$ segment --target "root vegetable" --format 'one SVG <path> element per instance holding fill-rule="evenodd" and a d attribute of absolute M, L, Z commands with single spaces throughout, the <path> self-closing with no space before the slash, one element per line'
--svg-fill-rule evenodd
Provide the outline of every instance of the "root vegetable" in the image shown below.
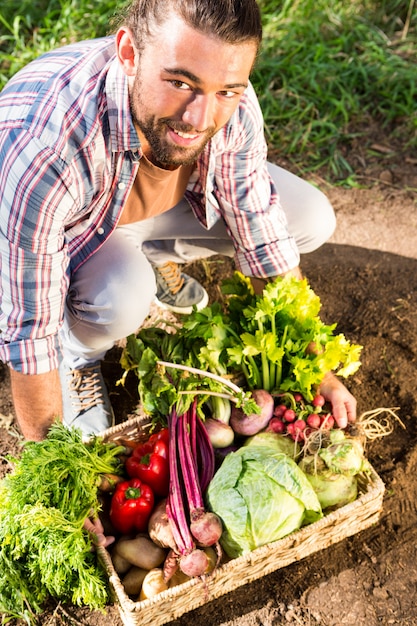
<path fill-rule="evenodd" d="M 260 414 L 254 413 L 247 415 L 239 408 L 233 405 L 230 420 L 230 425 L 237 434 L 245 436 L 250 436 L 256 434 L 265 428 L 266 428 L 273 415 L 274 409 L 274 399 L 268 391 L 261 389 L 257 389 L 252 392 L 253 397 L 260 410 Z"/>
<path fill-rule="evenodd" d="M 204 551 L 207 557 L 208 565 L 207 563 L 207 568 L 205 573 L 208 574 L 212 572 L 216 567 L 218 564 L 219 559 L 220 561 L 220 552 L 218 556 L 215 550 L 211 547 L 205 547 Z"/>
<path fill-rule="evenodd" d="M 114 568 L 119 575 L 126 574 L 132 566 L 131 562 L 126 559 L 122 557 L 118 554 L 117 550 L 113 550 L 111 557 Z"/>
<path fill-rule="evenodd" d="M 148 573 L 148 570 L 134 566 L 131 567 L 131 568 L 123 578 L 122 581 L 125 593 L 130 596 L 136 596 L 140 593 L 144 579 Z"/>
<path fill-rule="evenodd" d="M 219 420 L 211 418 L 207 418 L 204 422 L 204 425 L 208 434 L 210 440 L 214 448 L 225 448 L 233 444 L 234 438 L 234 431 L 231 426 Z"/>
<path fill-rule="evenodd" d="M 180 568 L 183 573 L 190 577 L 200 576 L 206 573 L 207 569 L 209 565 L 209 561 L 205 551 L 201 549 L 196 548 L 189 553 L 182 556 L 180 560 Z"/>
<path fill-rule="evenodd" d="M 180 570 L 177 570 L 171 578 L 170 577 L 169 584 L 169 588 L 171 588 L 185 583 L 186 582 L 187 582 L 192 579 Z"/>
<path fill-rule="evenodd" d="M 155 568 L 162 564 L 166 556 L 166 552 L 162 547 L 158 546 L 149 538 L 145 536 L 139 536 L 130 540 L 125 540 L 119 543 L 116 549 L 118 554 L 135 566 L 148 570 Z"/>
<path fill-rule="evenodd" d="M 168 583 L 164 579 L 163 570 L 159 568 L 153 568 L 148 572 L 143 581 L 142 586 L 139 597 L 139 602 L 153 597 L 169 588 Z"/>
<path fill-rule="evenodd" d="M 220 536 L 215 528 L 211 515 L 205 519 L 207 513 L 204 508 L 203 493 L 208 485 L 214 473 L 214 451 L 203 424 L 196 414 L 196 402 L 194 402 L 190 410 L 179 416 L 174 408 L 169 417 L 170 443 L 170 490 L 167 503 L 167 511 L 177 548 L 179 566 L 182 572 L 189 576 L 199 576 L 204 574 L 208 563 L 206 553 L 195 546 L 203 540 L 216 542 Z M 209 531 L 206 525 L 207 519 L 213 527 Z M 196 530 L 191 530 L 195 522 Z"/>
<path fill-rule="evenodd" d="M 150 537 L 155 544 L 163 548 L 168 548 L 176 550 L 176 544 L 173 535 L 170 522 L 166 510 L 166 499 L 162 499 L 156 506 L 150 518 L 148 526 L 148 532 Z"/>
<path fill-rule="evenodd" d="M 178 553 L 171 549 L 165 559 L 163 566 L 164 580 L 167 582 L 171 580 L 176 573 L 180 572 L 179 568 L 179 564 Z"/>
<path fill-rule="evenodd" d="M 98 481 L 98 487 L 99 491 L 106 493 L 113 493 L 117 485 L 125 480 L 123 476 L 107 473 L 108 474 L 103 474 L 99 476 Z"/>
<path fill-rule="evenodd" d="M 278 417 L 272 417 L 268 424 L 267 429 L 267 431 L 273 432 L 277 434 L 281 434 L 285 432 L 286 428 L 285 422 L 280 418 Z"/>
<path fill-rule="evenodd" d="M 221 536 L 223 530 L 221 522 L 218 516 L 211 512 L 208 512 L 203 509 L 199 508 L 192 512 L 190 528 L 192 534 L 201 546 L 211 546 L 218 542 Z"/>
<path fill-rule="evenodd" d="M 321 416 L 315 413 L 311 413 L 313 414 L 309 414 L 306 421 L 309 427 L 316 429 L 320 428 L 321 422 Z"/>

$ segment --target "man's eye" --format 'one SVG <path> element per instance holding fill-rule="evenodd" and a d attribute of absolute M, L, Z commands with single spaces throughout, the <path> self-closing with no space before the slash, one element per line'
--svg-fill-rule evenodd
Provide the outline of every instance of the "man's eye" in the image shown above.
<path fill-rule="evenodd" d="M 181 89 L 186 90 L 190 88 L 188 84 L 182 81 L 178 80 L 172 80 L 171 82 L 174 87 L 178 89 Z"/>
<path fill-rule="evenodd" d="M 219 92 L 221 96 L 228 98 L 232 98 L 240 96 L 242 94 L 232 91 L 226 91 L 228 90 Z"/>

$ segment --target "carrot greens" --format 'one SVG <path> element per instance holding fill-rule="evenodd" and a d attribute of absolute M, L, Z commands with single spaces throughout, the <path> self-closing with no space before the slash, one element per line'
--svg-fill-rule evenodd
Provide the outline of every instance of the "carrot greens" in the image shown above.
<path fill-rule="evenodd" d="M 0 481 L 0 612 L 22 619 L 28 624 L 36 623 L 35 615 L 42 611 L 42 604 L 51 597 L 96 609 L 104 608 L 109 599 L 108 579 L 97 558 L 92 539 L 83 526 L 87 517 L 97 515 L 100 508 L 96 489 L 101 475 L 118 473 L 121 468 L 118 456 L 124 449 L 95 437 L 88 443 L 83 443 L 81 431 L 67 428 L 57 421 L 51 428 L 46 439 L 39 442 L 25 442 L 20 458 L 10 458 L 14 469 Z"/>

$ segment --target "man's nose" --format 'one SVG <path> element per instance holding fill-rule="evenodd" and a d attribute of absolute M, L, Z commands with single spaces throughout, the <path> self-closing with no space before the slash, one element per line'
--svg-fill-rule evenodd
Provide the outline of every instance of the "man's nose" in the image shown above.
<path fill-rule="evenodd" d="M 192 100 L 188 103 L 185 111 L 183 115 L 183 121 L 192 126 L 197 131 L 201 132 L 206 130 L 215 126 L 215 111 L 216 107 L 215 96 L 198 94 L 194 94 Z"/>

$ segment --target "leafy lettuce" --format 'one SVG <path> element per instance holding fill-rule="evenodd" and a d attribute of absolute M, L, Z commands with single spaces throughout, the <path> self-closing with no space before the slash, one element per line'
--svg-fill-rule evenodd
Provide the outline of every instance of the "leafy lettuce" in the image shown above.
<path fill-rule="evenodd" d="M 220 543 L 229 557 L 234 558 L 251 551 L 258 547 L 277 540 L 300 528 L 304 524 L 312 523 L 322 517 L 322 510 L 317 497 L 307 478 L 293 460 L 283 452 L 275 452 L 268 446 L 249 445 L 228 455 L 216 473 L 207 490 L 207 506 L 221 518 L 224 528 Z"/>

